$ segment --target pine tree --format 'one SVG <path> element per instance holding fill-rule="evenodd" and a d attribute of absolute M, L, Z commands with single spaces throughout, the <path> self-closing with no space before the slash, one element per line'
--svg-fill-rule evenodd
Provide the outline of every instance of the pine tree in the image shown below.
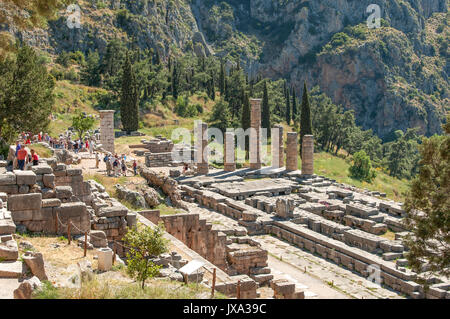
<path fill-rule="evenodd" d="M 100 59 L 99 55 L 97 51 L 89 51 L 86 61 L 86 63 L 83 67 L 81 71 L 81 79 L 83 83 L 89 86 L 98 86 L 100 83 Z"/>
<path fill-rule="evenodd" d="M 303 136 L 308 135 L 312 135 L 312 124 L 311 120 L 310 107 L 306 82 L 305 80 L 304 85 L 304 89 L 302 98 L 300 126 L 300 155 L 301 155 Z"/>
<path fill-rule="evenodd" d="M 8 57 L 3 61 L 0 61 L 0 141 L 3 137 L 5 141 L 11 141 L 19 131 L 29 131 L 36 133 L 40 131 L 44 131 L 49 123 L 49 116 L 52 110 L 54 102 L 53 90 L 55 85 L 53 77 L 47 71 L 46 66 L 39 61 L 39 58 L 34 49 L 26 45 L 18 48 L 16 59 Z"/>
<path fill-rule="evenodd" d="M 419 164 L 419 174 L 412 182 L 410 190 L 407 195 L 404 206 L 406 212 L 405 223 L 411 234 L 406 236 L 405 244 L 409 249 L 407 256 L 408 262 L 414 272 L 421 273 L 425 262 L 427 266 L 427 273 L 422 273 L 426 277 L 436 276 L 450 277 L 450 261 L 449 257 L 450 245 L 449 229 L 450 225 L 450 203 L 448 194 L 450 193 L 450 115 L 447 115 L 447 121 L 443 126 L 444 136 L 435 135 L 429 138 L 424 138 L 419 146 L 421 158 Z"/>
<path fill-rule="evenodd" d="M 227 102 L 222 99 L 218 100 L 213 107 L 211 114 L 208 120 L 209 126 L 220 129 L 223 133 L 227 130 L 226 129 L 230 127 L 231 123 L 231 115 L 229 111 L 229 107 Z"/>
<path fill-rule="evenodd" d="M 271 134 L 271 133 L 270 110 L 268 96 L 267 85 L 267 81 L 265 81 L 264 84 L 263 92 L 262 109 L 261 115 L 262 121 L 262 128 L 268 129 L 267 130 L 267 137 L 270 138 Z"/>
<path fill-rule="evenodd" d="M 285 89 L 286 109 L 286 121 L 289 126 L 291 122 L 291 116 L 290 99 L 289 91 L 286 87 Z"/>
<path fill-rule="evenodd" d="M 123 66 L 122 85 L 121 97 L 120 104 L 120 111 L 122 124 L 125 131 L 129 132 L 138 130 L 139 126 L 138 88 L 137 87 L 136 78 L 133 70 L 128 52 L 127 51 L 125 62 Z"/>

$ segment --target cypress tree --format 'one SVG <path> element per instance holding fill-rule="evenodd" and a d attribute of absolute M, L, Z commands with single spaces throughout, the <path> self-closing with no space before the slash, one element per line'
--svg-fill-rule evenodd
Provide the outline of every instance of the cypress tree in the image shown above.
<path fill-rule="evenodd" d="M 244 131 L 250 128 L 251 122 L 250 105 L 249 98 L 248 94 L 243 91 L 243 104 L 241 120 L 241 125 Z M 248 159 L 249 151 L 249 138 L 247 135 L 245 138 L 245 143 L 246 159 Z"/>
<path fill-rule="evenodd" d="M 219 90 L 222 98 L 225 94 L 225 75 L 224 64 L 222 60 L 221 62 L 220 70 L 219 83 Z"/>
<path fill-rule="evenodd" d="M 292 120 L 295 122 L 297 119 L 298 114 L 297 109 L 297 101 L 296 97 L 295 90 L 296 89 L 292 88 L 292 96 L 293 94 L 292 101 Z"/>
<path fill-rule="evenodd" d="M 308 135 L 312 135 L 312 124 L 311 120 L 310 107 L 308 93 L 306 84 L 306 80 L 304 83 L 304 88 L 303 92 L 301 109 L 300 130 L 300 155 L 301 155 L 303 136 Z"/>
<path fill-rule="evenodd" d="M 178 98 L 179 80 L 178 65 L 179 64 L 175 62 L 173 66 L 172 77 L 172 96 L 176 99 Z"/>
<path fill-rule="evenodd" d="M 125 62 L 123 66 L 122 85 L 120 104 L 121 122 L 122 120 L 123 129 L 128 132 L 137 131 L 139 127 L 139 118 L 138 95 L 138 91 L 135 74 L 134 74 L 130 59 L 128 52 L 127 51 Z"/>
<path fill-rule="evenodd" d="M 268 99 L 267 82 L 266 80 L 264 83 L 263 93 L 262 110 L 261 116 L 262 118 L 262 128 L 266 128 L 267 130 L 267 137 L 270 138 L 271 134 L 270 112 L 269 102 Z"/>
<path fill-rule="evenodd" d="M 291 115 L 290 100 L 290 96 L 289 91 L 286 87 L 285 91 L 286 107 L 286 121 L 288 125 L 290 125 L 291 119 Z"/>

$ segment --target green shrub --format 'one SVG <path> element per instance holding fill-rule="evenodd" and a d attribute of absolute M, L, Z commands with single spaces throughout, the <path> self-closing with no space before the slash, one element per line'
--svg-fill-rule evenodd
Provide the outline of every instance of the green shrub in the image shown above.
<path fill-rule="evenodd" d="M 370 157 L 363 151 L 359 151 L 353 155 L 353 164 L 349 168 L 350 177 L 361 180 L 371 183 L 376 176 L 376 172 L 372 168 Z"/>
<path fill-rule="evenodd" d="M 347 43 L 350 39 L 350 38 L 347 34 L 343 32 L 340 32 L 333 35 L 331 42 L 333 46 L 334 47 L 338 47 Z"/>

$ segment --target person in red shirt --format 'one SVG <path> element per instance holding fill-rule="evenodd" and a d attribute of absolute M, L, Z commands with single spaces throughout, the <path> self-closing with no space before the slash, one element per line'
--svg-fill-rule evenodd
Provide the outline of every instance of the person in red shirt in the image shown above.
<path fill-rule="evenodd" d="M 39 163 L 39 158 L 37 154 L 33 148 L 31 151 L 31 153 L 33 166 L 37 166 Z"/>
<path fill-rule="evenodd" d="M 27 139 L 25 143 L 26 144 L 31 144 L 31 141 L 29 137 L 27 137 Z"/>
<path fill-rule="evenodd" d="M 24 170 L 25 165 L 28 160 L 28 153 L 26 149 L 25 148 L 21 148 L 17 153 L 17 155 L 18 165 L 20 170 Z"/>
<path fill-rule="evenodd" d="M 133 163 L 133 169 L 135 177 L 137 174 L 137 163 L 135 159 Z"/>

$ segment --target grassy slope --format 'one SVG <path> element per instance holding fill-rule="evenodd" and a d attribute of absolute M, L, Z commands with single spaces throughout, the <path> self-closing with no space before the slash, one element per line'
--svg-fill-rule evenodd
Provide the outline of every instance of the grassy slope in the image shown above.
<path fill-rule="evenodd" d="M 329 178 L 334 179 L 339 182 L 353 185 L 359 188 L 365 188 L 376 191 L 385 192 L 389 198 L 399 201 L 404 201 L 404 192 L 408 191 L 409 183 L 407 180 L 400 180 L 390 176 L 383 172 L 377 169 L 377 178 L 371 183 L 362 182 L 353 178 L 349 177 L 348 170 L 351 164 L 350 160 L 345 160 L 328 153 L 323 152 L 315 154 L 314 169 L 315 174 L 325 176 Z M 299 159 L 299 168 L 301 168 L 301 162 Z"/>
<path fill-rule="evenodd" d="M 90 87 L 78 84 L 71 83 L 65 80 L 63 81 L 57 81 L 54 92 L 55 100 L 54 114 L 55 118 L 50 124 L 49 129 L 49 133 L 53 135 L 57 135 L 66 131 L 71 125 L 73 115 L 77 112 L 85 112 L 89 114 L 93 114 L 98 115 L 98 112 L 93 108 L 97 101 L 96 98 L 96 93 L 101 92 L 106 92 L 103 89 Z M 99 123 L 98 119 L 95 124 L 96 125 L 100 124 Z"/>

